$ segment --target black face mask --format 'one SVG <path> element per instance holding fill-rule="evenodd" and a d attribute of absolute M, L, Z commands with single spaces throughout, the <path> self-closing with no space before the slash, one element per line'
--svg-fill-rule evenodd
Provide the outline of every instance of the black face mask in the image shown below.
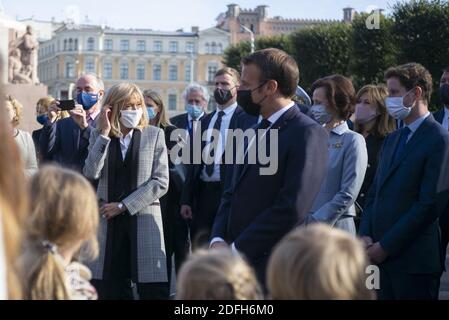
<path fill-rule="evenodd" d="M 216 88 L 214 92 L 214 97 L 216 102 L 220 105 L 224 105 L 229 102 L 232 98 L 232 94 L 230 90 L 220 89 L 222 88 Z"/>
<path fill-rule="evenodd" d="M 439 89 L 439 96 L 440 100 L 445 106 L 449 106 L 449 84 L 443 84 Z"/>
<path fill-rule="evenodd" d="M 238 105 L 240 105 L 246 113 L 252 116 L 259 116 L 261 107 L 260 104 L 265 98 L 260 101 L 256 103 L 252 100 L 252 96 L 251 94 L 253 91 L 258 89 L 267 83 L 267 80 L 260 85 L 256 88 L 252 90 L 238 90 L 237 93 L 237 101 Z"/>

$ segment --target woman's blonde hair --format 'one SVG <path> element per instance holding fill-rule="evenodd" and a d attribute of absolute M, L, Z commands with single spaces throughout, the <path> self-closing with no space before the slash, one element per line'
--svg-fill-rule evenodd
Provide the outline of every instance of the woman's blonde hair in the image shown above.
<path fill-rule="evenodd" d="M 4 111 L 0 115 L 0 138 L 2 142 L 0 146 L 0 223 L 2 223 L 3 237 L 0 242 L 3 242 L 5 250 L 5 262 L 7 274 L 7 281 L 8 299 L 21 299 L 23 292 L 21 283 L 19 279 L 20 270 L 17 261 L 20 254 L 20 247 L 22 243 L 23 235 L 23 225 L 28 209 L 28 190 L 18 148 L 11 134 L 11 126 Z M 6 99 L 0 99 L 1 108 L 6 103 Z M 0 96 L 4 97 L 1 91 Z"/>
<path fill-rule="evenodd" d="M 375 107 L 378 114 L 379 115 L 376 119 L 375 123 L 373 127 L 369 132 L 375 136 L 381 138 L 396 130 L 396 124 L 394 118 L 390 116 L 386 107 L 385 103 L 385 99 L 388 95 L 388 88 L 384 85 L 366 85 L 357 92 L 356 99 L 358 102 L 364 94 L 367 94 L 370 105 Z M 362 133 L 363 129 L 363 125 L 358 124 L 356 120 L 354 128 L 357 133 Z"/>
<path fill-rule="evenodd" d="M 199 250 L 189 257 L 188 261 L 182 266 L 178 276 L 176 298 L 179 300 L 254 300 L 263 299 L 262 291 L 252 268 L 239 256 L 234 255 L 230 250 L 221 249 L 215 250 Z"/>
<path fill-rule="evenodd" d="M 270 258 L 267 271 L 267 282 L 269 293 L 273 299 L 282 300 L 322 300 L 371 299 L 374 295 L 366 288 L 366 274 L 367 260 L 362 243 L 351 235 L 341 230 L 322 224 L 317 224 L 297 229 L 291 232 L 277 245 Z"/>
<path fill-rule="evenodd" d="M 120 125 L 120 112 L 128 101 L 133 98 L 139 99 L 143 110 L 143 114 L 141 119 L 137 128 L 141 130 L 148 125 L 148 116 L 145 104 L 144 98 L 139 87 L 134 84 L 130 83 L 118 83 L 109 89 L 104 100 L 102 100 L 102 107 L 108 106 L 111 107 L 111 116 L 110 120 L 111 126 L 110 137 L 121 137 L 122 135 Z"/>
<path fill-rule="evenodd" d="M 9 106 L 7 105 L 11 106 L 15 114 L 15 115 L 12 121 L 12 125 L 13 127 L 17 127 L 20 123 L 20 121 L 22 118 L 23 111 L 23 107 L 21 103 L 10 95 L 8 95 L 6 101 L 6 105 Z"/>
<path fill-rule="evenodd" d="M 21 260 L 26 298 L 39 300 L 70 299 L 65 280 L 64 267 L 61 261 L 61 257 L 56 251 L 72 250 L 77 251 L 83 246 L 88 247 L 90 258 L 94 258 L 98 253 L 98 244 L 96 236 L 99 219 L 99 213 L 95 193 L 90 183 L 83 177 L 74 171 L 53 166 L 44 166 L 31 180 L 31 211 L 26 228 L 26 238 L 23 256 Z"/>
<path fill-rule="evenodd" d="M 161 126 L 165 128 L 171 124 L 169 120 L 167 111 L 165 106 L 160 95 L 155 91 L 151 90 L 146 90 L 142 92 L 145 99 L 147 97 L 149 98 L 158 106 L 159 110 L 158 114 L 156 116 L 156 126 L 159 127 Z"/>
<path fill-rule="evenodd" d="M 52 102 L 56 100 L 51 96 L 46 96 L 48 97 L 41 98 L 38 100 L 37 105 L 42 107 L 46 114 L 48 111 L 48 109 Z M 58 120 L 66 118 L 70 116 L 71 115 L 67 112 L 69 111 L 61 111 L 58 116 L 56 120 Z"/>

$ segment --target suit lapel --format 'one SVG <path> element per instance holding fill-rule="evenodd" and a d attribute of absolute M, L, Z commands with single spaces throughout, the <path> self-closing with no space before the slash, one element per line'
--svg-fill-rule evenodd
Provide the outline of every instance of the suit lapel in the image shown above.
<path fill-rule="evenodd" d="M 72 136 L 73 150 L 76 151 L 78 150 L 80 133 L 80 129 L 73 119 L 72 118 L 71 124 L 72 122 Z"/>
<path fill-rule="evenodd" d="M 443 108 L 437 111 L 434 115 L 435 120 L 439 123 L 441 124 L 443 123 L 444 115 L 445 111 L 444 113 L 444 106 Z"/>

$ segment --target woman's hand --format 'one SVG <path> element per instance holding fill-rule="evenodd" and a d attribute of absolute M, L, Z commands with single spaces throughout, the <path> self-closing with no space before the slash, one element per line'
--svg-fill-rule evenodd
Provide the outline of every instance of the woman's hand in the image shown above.
<path fill-rule="evenodd" d="M 109 106 L 105 106 L 102 110 L 99 117 L 98 127 L 100 131 L 101 135 L 108 137 L 111 129 L 111 126 L 109 118 L 110 117 L 111 109 Z"/>
<path fill-rule="evenodd" d="M 124 205 L 121 210 L 119 207 L 119 203 L 115 202 L 111 203 L 108 203 L 103 205 L 100 209 L 100 213 L 104 219 L 105 218 L 108 219 L 108 220 L 122 213 L 127 210 L 126 209 Z"/>

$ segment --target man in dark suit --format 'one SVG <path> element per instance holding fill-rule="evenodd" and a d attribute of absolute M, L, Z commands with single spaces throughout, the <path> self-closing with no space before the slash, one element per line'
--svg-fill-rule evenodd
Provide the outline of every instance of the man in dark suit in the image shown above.
<path fill-rule="evenodd" d="M 209 154 L 214 141 L 210 132 L 215 129 L 220 136 L 220 141 L 216 144 L 217 150 L 212 150 L 214 158 L 212 163 L 205 163 L 203 157 L 200 163 L 191 165 L 183 190 L 181 201 L 181 215 L 186 219 L 192 219 L 191 226 L 191 236 L 194 244 L 199 245 L 208 243 L 213 223 L 220 201 L 223 190 L 231 179 L 234 161 L 230 163 L 224 163 L 227 142 L 232 148 L 231 141 L 227 140 L 226 130 L 245 129 L 255 124 L 257 119 L 246 114 L 241 107 L 237 105 L 237 88 L 240 83 L 240 75 L 234 68 L 222 68 L 215 74 L 215 83 L 214 98 L 217 104 L 217 110 L 203 118 L 201 122 L 202 135 L 206 131 L 207 139 L 202 145 L 201 150 Z"/>
<path fill-rule="evenodd" d="M 286 53 L 277 49 L 265 49 L 256 52 L 242 59 L 242 70 L 241 85 L 237 94 L 237 102 L 250 115 L 261 115 L 261 122 L 254 127 L 258 135 L 245 146 L 245 162 L 234 169 L 231 186 L 224 192 L 218 212 L 214 222 L 211 243 L 211 248 L 230 247 L 235 251 L 243 253 L 255 269 L 259 280 L 264 284 L 267 261 L 272 249 L 281 238 L 300 222 L 296 207 L 297 198 L 303 211 L 309 211 L 325 176 L 328 156 L 327 145 L 328 136 L 323 128 L 310 118 L 302 113 L 292 100 L 299 78 L 299 71 L 296 62 Z M 277 170 L 270 175 L 262 172 L 267 166 L 259 156 L 255 163 L 251 164 L 249 153 L 252 147 L 259 148 L 275 137 L 277 132 L 277 150 L 268 149 L 271 159 L 275 159 Z"/>
<path fill-rule="evenodd" d="M 88 146 L 91 131 L 95 128 L 97 118 L 100 112 L 100 102 L 104 95 L 104 85 L 102 80 L 97 76 L 93 74 L 85 74 L 78 79 L 76 85 L 76 104 L 74 109 L 70 111 L 70 117 L 57 121 L 57 116 L 60 111 L 59 102 L 56 101 L 50 105 L 48 113 L 49 117 L 43 128 L 40 136 L 39 145 L 40 152 L 44 161 L 53 161 L 58 163 L 62 166 L 81 172 L 85 162 L 88 152 Z"/>
<path fill-rule="evenodd" d="M 449 131 L 449 66 L 448 68 L 443 69 L 443 73 L 440 79 L 439 96 L 441 102 L 444 107 L 433 114 L 436 121 L 440 123 L 445 129 Z M 445 209 L 440 218 L 440 223 L 442 243 L 442 249 L 444 253 L 447 251 L 447 247 L 449 242 L 449 202 Z"/>
<path fill-rule="evenodd" d="M 405 126 L 389 135 L 385 140 L 381 151 L 378 169 L 371 189 L 368 194 L 359 232 L 367 247 L 367 253 L 373 263 L 378 264 L 380 271 L 380 287 L 378 291 L 378 299 L 438 299 L 439 282 L 444 262 L 444 256 L 441 249 L 438 219 L 447 201 L 449 186 L 449 133 L 438 124 L 428 110 L 432 87 L 431 75 L 421 64 L 410 63 L 389 69 L 386 73 L 386 77 L 389 94 L 386 103 L 389 113 L 396 118 L 403 120 Z"/>

